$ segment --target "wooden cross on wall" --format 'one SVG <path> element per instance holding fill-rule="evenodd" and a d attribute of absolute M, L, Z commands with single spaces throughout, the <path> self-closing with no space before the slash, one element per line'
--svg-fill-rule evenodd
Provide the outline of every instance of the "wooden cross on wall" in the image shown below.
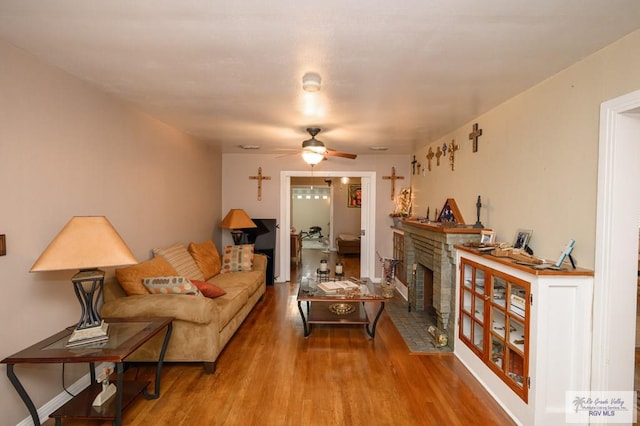
<path fill-rule="evenodd" d="M 440 164 L 440 158 L 443 154 L 440 146 L 437 147 L 436 156 L 436 165 L 439 166 Z"/>
<path fill-rule="evenodd" d="M 427 155 L 426 156 L 427 160 L 428 158 L 428 170 L 431 171 L 431 161 L 432 159 L 435 155 L 431 147 L 430 147 Z"/>
<path fill-rule="evenodd" d="M 473 152 L 477 152 L 478 150 L 478 139 L 482 134 L 482 129 L 479 129 L 477 123 L 473 123 L 473 130 L 469 135 L 469 140 L 473 140 Z"/>
<path fill-rule="evenodd" d="M 382 179 L 387 180 L 391 180 L 391 200 L 395 200 L 395 181 L 404 179 L 404 176 L 397 176 L 396 174 L 395 167 L 392 167 L 392 172 L 391 176 L 383 176 Z"/>
<path fill-rule="evenodd" d="M 263 176 L 262 173 L 262 169 L 260 166 L 258 169 L 258 175 L 256 176 L 249 176 L 250 181 L 251 180 L 258 180 L 258 195 L 257 200 L 261 202 L 262 194 L 262 181 L 265 180 L 271 180 L 271 176 Z"/>
<path fill-rule="evenodd" d="M 459 145 L 455 144 L 455 140 L 452 140 L 448 147 L 449 155 L 449 159 L 452 172 L 453 170 L 454 172 L 455 155 L 455 151 L 459 150 Z"/>

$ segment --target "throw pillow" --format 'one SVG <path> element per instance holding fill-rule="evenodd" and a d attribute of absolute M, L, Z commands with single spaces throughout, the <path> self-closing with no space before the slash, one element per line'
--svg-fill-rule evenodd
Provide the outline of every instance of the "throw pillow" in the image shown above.
<path fill-rule="evenodd" d="M 115 273 L 117 280 L 125 292 L 128 296 L 137 295 L 149 294 L 149 292 L 143 284 L 143 278 L 148 277 L 167 276 L 176 275 L 175 269 L 171 266 L 167 260 L 162 257 L 154 257 L 154 258 L 129 267 L 115 269 Z"/>
<path fill-rule="evenodd" d="M 252 271 L 252 264 L 254 252 L 254 244 L 248 244 L 244 245 L 225 246 L 224 253 L 222 259 L 222 266 L 221 273 L 237 272 L 242 271 Z"/>
<path fill-rule="evenodd" d="M 226 291 L 222 288 L 208 282 L 195 280 L 191 280 L 192 284 L 194 284 L 198 289 L 204 296 L 213 299 L 225 295 Z"/>
<path fill-rule="evenodd" d="M 200 295 L 198 288 L 187 278 L 179 276 L 165 276 L 163 277 L 149 277 L 143 279 L 143 285 L 148 289 L 150 294 L 177 294 Z"/>
<path fill-rule="evenodd" d="M 171 264 L 176 271 L 178 275 L 192 279 L 201 280 L 205 279 L 201 271 L 191 255 L 189 253 L 184 244 L 178 243 L 162 248 L 154 248 L 153 253 L 157 256 L 162 256 Z"/>
<path fill-rule="evenodd" d="M 188 247 L 188 250 L 203 274 L 205 281 L 220 273 L 221 267 L 221 263 L 220 256 L 214 243 L 210 240 L 202 243 L 195 243 L 191 242 Z"/>

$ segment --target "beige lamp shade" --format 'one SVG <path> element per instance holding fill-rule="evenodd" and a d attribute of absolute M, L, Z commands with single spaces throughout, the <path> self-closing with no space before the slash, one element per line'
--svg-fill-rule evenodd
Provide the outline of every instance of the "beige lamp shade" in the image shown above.
<path fill-rule="evenodd" d="M 52 241 L 36 261 L 30 270 L 30 272 L 101 268 L 137 264 L 138 262 L 126 244 L 105 216 L 74 216 Z"/>
<path fill-rule="evenodd" d="M 243 209 L 231 209 L 220 224 L 220 228 L 231 229 L 256 228 L 257 226 L 246 213 Z"/>

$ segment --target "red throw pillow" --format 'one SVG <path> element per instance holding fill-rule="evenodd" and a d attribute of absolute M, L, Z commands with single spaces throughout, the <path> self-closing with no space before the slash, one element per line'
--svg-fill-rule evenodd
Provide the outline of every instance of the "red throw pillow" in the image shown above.
<path fill-rule="evenodd" d="M 190 280 L 192 284 L 196 286 L 201 293 L 205 296 L 212 299 L 219 297 L 226 294 L 225 290 L 213 284 L 203 281 L 194 280 Z"/>

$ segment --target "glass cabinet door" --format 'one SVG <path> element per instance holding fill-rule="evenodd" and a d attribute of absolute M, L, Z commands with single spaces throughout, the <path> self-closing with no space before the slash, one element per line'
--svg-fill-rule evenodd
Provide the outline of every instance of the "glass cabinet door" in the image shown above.
<path fill-rule="evenodd" d="M 509 386 L 523 399 L 527 401 L 527 391 L 525 387 L 525 382 L 528 375 L 528 325 L 530 288 L 529 283 L 496 271 L 492 271 L 490 304 L 491 326 L 491 339 L 492 343 L 491 358 L 489 363 Z"/>
<path fill-rule="evenodd" d="M 460 305 L 460 314 L 459 333 L 462 340 L 479 355 L 485 353 L 485 327 L 486 305 L 487 297 L 485 287 L 485 271 L 474 263 L 465 261 L 461 266 Z"/>

